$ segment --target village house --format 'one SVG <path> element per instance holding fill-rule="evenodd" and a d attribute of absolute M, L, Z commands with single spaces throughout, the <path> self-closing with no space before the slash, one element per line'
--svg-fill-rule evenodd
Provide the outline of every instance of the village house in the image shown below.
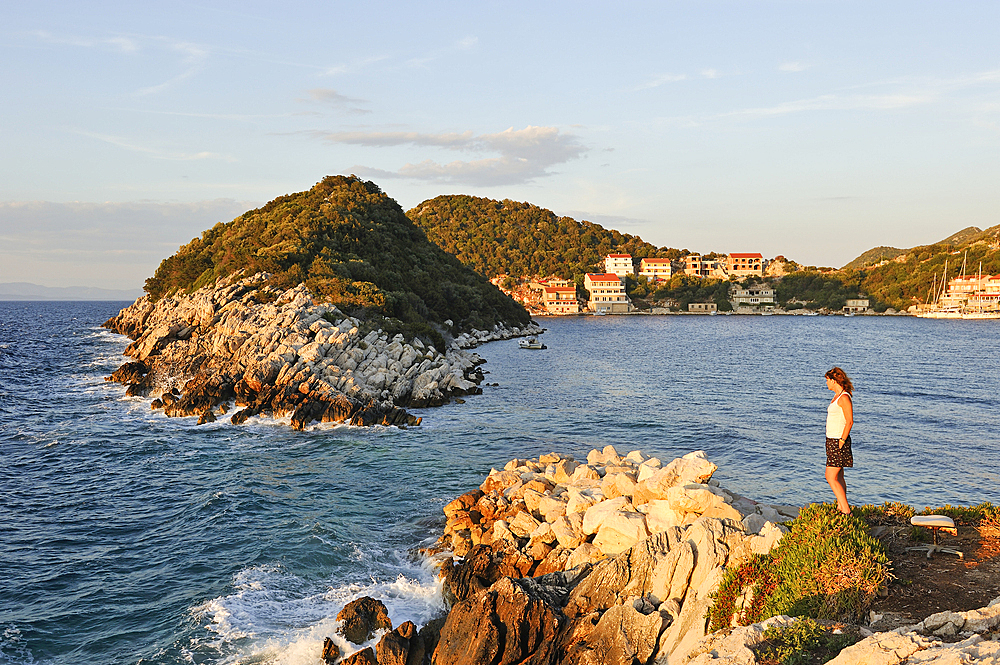
<path fill-rule="evenodd" d="M 742 288 L 738 287 L 734 289 L 732 300 L 738 306 L 769 304 L 773 305 L 775 293 L 774 289 L 764 284 L 757 284 L 746 288 Z"/>
<path fill-rule="evenodd" d="M 628 254 L 609 254 L 605 259 L 605 272 L 614 274 L 620 277 L 631 276 L 635 276 L 635 270 L 632 257 Z"/>
<path fill-rule="evenodd" d="M 651 281 L 656 282 L 669 280 L 672 275 L 672 267 L 670 259 L 656 258 L 643 258 L 640 262 L 640 270 L 639 275 L 647 277 Z"/>
<path fill-rule="evenodd" d="M 726 256 L 725 263 L 725 269 L 729 276 L 734 276 L 738 278 L 751 277 L 762 277 L 764 269 L 764 261 L 761 253 L 731 253 Z"/>
<path fill-rule="evenodd" d="M 847 299 L 843 311 L 846 313 L 856 313 L 868 311 L 870 304 L 870 300 L 867 298 L 862 298 L 860 297 L 856 299 Z"/>
<path fill-rule="evenodd" d="M 725 271 L 716 260 L 703 259 L 702 255 L 696 255 L 692 254 L 684 257 L 684 270 L 685 274 L 701 277 L 718 277 L 722 278 L 726 277 Z"/>
<path fill-rule="evenodd" d="M 717 304 L 713 302 L 708 302 L 704 303 L 688 303 L 688 311 L 698 313 L 708 313 L 717 311 Z"/>
<path fill-rule="evenodd" d="M 550 314 L 558 315 L 571 314 L 578 314 L 581 310 L 580 304 L 577 299 L 576 288 L 571 286 L 561 286 L 557 287 L 545 287 L 543 291 L 543 298 L 546 310 Z"/>
<path fill-rule="evenodd" d="M 626 293 L 624 284 L 618 275 L 612 273 L 596 274 L 587 273 L 584 279 L 584 286 L 590 293 L 590 298 L 587 304 L 587 309 L 594 312 L 613 313 L 624 313 L 629 311 L 631 307 Z"/>

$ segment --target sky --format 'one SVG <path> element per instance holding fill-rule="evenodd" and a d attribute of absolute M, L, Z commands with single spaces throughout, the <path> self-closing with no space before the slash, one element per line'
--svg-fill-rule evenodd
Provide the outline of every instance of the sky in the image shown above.
<path fill-rule="evenodd" d="M 1000 2 L 755 1 L 567 2 L 158 2 L 27 2 L 0 1 L 0 281 L 123 289 L 140 287 L 161 261 L 204 230 L 284 194 L 306 190 L 328 174 L 354 174 L 375 182 L 406 210 L 440 194 L 462 194 L 523 201 L 639 236 L 652 244 L 701 252 L 761 252 L 766 258 L 782 255 L 805 265 L 840 266 L 874 246 L 909 247 L 938 241 L 965 227 L 1000 225 Z"/>

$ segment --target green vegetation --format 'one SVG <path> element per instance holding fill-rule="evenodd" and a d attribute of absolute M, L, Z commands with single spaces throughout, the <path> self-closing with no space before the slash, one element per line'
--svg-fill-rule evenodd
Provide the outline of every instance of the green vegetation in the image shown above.
<path fill-rule="evenodd" d="M 806 308 L 813 309 L 826 308 L 832 310 L 839 310 L 843 308 L 847 300 L 857 298 L 864 292 L 862 285 L 863 273 L 856 271 L 845 271 L 830 273 L 823 273 L 812 271 L 801 271 L 788 274 L 781 278 L 770 280 L 775 290 L 775 298 L 783 308 L 790 309 L 789 304 L 795 301 L 804 302 Z M 877 309 L 877 302 L 871 303 Z"/>
<path fill-rule="evenodd" d="M 687 311 L 688 305 L 693 302 L 715 302 L 719 311 L 731 311 L 732 307 L 729 301 L 729 291 L 732 283 L 726 280 L 696 277 L 684 274 L 676 274 L 668 281 L 661 284 L 652 295 L 653 300 L 661 301 L 669 299 L 676 301 L 679 311 Z"/>
<path fill-rule="evenodd" d="M 504 274 L 516 277 L 543 277 L 553 275 L 576 282 L 586 272 L 603 271 L 603 258 L 610 253 L 627 253 L 637 260 L 644 258 L 678 258 L 686 254 L 686 250 L 658 248 L 635 236 L 604 228 L 597 224 L 557 216 L 550 211 L 530 204 L 506 200 L 500 201 L 463 195 L 448 195 L 425 201 L 406 213 L 416 224 L 425 230 L 430 239 L 481 274 L 489 278 Z"/>
<path fill-rule="evenodd" d="M 530 320 L 526 311 L 482 277 L 426 239 L 425 233 L 406 218 L 399 205 L 375 185 L 352 176 L 328 176 L 308 191 L 283 196 L 230 222 L 217 224 L 164 260 L 144 287 L 154 300 L 179 291 L 192 291 L 240 271 L 248 274 L 271 273 L 270 286 L 285 289 L 304 282 L 314 295 L 356 316 L 391 319 L 411 332 L 452 319 L 455 331 L 471 328 L 488 329 L 499 323 L 523 325 Z"/>
<path fill-rule="evenodd" d="M 739 625 L 747 625 L 781 614 L 819 618 L 839 618 L 845 616 L 858 616 L 866 610 L 879 590 L 889 579 L 889 562 L 880 541 L 869 535 L 867 524 L 856 516 L 844 516 L 831 504 L 813 504 L 803 508 L 798 518 L 789 524 L 791 530 L 769 554 L 755 556 L 740 566 L 728 570 L 714 597 L 714 603 L 709 613 L 712 631 L 729 627 L 734 617 Z M 743 593 L 749 589 L 749 602 L 741 609 L 736 605 Z"/>
<path fill-rule="evenodd" d="M 815 663 L 825 663 L 837 656 L 841 650 L 857 642 L 857 638 L 846 634 L 837 635 L 810 618 L 803 618 L 788 626 L 771 625 L 764 632 L 764 642 L 754 648 L 757 662 L 761 665 L 803 665 Z"/>

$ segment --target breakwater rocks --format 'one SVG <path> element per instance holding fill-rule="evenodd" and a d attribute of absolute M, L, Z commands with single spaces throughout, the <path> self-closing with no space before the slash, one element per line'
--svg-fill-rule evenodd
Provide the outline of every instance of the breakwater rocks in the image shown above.
<path fill-rule="evenodd" d="M 503 470 L 493 470 L 478 490 L 462 495 L 444 507 L 447 522 L 439 545 L 460 557 L 443 564 L 444 594 L 452 607 L 440 630 L 429 662 L 439 665 L 486 663 L 589 664 L 620 665 L 678 662 L 706 635 L 706 610 L 727 566 L 737 565 L 753 554 L 770 552 L 786 530 L 779 524 L 797 515 L 797 508 L 762 505 L 721 487 L 711 478 L 717 467 L 699 450 L 665 464 L 636 450 L 623 456 L 610 446 L 591 451 L 584 463 L 555 453 L 532 459 L 510 461 Z"/>
<path fill-rule="evenodd" d="M 166 297 L 154 302 L 145 295 L 103 325 L 134 340 L 124 353 L 132 358 L 107 379 L 128 385 L 128 396 L 154 396 L 152 408 L 162 408 L 168 416 L 198 416 L 200 423 L 214 421 L 233 405 L 239 409 L 229 418 L 236 425 L 257 414 L 291 418 L 291 425 L 299 430 L 315 421 L 371 425 L 415 425 L 421 420 L 404 410 L 444 404 L 454 396 L 481 392 L 481 357 L 465 350 L 484 342 L 541 332 L 537 326 L 466 332 L 443 349 L 375 329 L 364 331 L 365 323 L 328 304 L 316 303 L 304 284 L 286 291 L 268 286 L 266 273 L 246 278 L 231 277 L 186 295 Z"/>

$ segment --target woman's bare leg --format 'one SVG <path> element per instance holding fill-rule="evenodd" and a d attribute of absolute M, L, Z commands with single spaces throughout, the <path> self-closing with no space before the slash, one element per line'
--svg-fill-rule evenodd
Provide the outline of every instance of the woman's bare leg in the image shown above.
<path fill-rule="evenodd" d="M 851 508 L 847 499 L 847 491 L 846 482 L 843 471 L 843 468 L 826 466 L 825 477 L 834 493 L 836 498 L 838 510 L 843 513 L 850 514 Z"/>

